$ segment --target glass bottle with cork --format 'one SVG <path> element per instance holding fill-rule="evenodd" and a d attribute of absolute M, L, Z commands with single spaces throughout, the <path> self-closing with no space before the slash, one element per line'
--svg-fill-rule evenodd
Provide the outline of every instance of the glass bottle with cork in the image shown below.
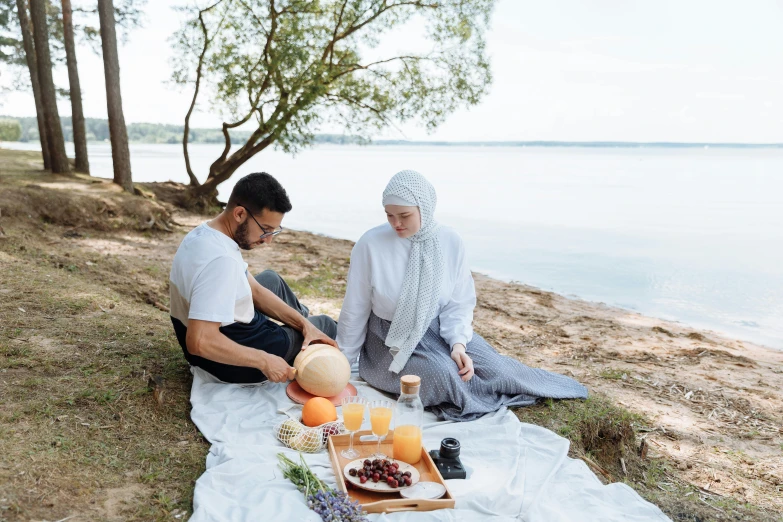
<path fill-rule="evenodd" d="M 415 375 L 406 375 L 401 377 L 401 394 L 396 404 L 395 413 L 396 422 L 393 437 L 393 458 L 411 464 L 415 464 L 421 459 L 422 439 L 423 405 L 419 396 L 421 381 L 420 377 Z"/>

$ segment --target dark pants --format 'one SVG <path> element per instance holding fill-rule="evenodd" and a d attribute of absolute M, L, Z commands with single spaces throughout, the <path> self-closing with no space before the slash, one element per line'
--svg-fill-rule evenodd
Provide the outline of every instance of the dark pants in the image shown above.
<path fill-rule="evenodd" d="M 320 330 L 332 339 L 336 338 L 337 330 L 337 324 L 331 317 L 324 315 L 310 316 L 308 308 L 301 303 L 285 281 L 273 270 L 269 269 L 255 276 L 256 281 L 276 295 L 288 305 L 305 317 Z M 290 365 L 301 350 L 304 338 L 301 332 L 286 325 L 282 326 L 289 339 L 289 348 L 284 358 Z"/>
<path fill-rule="evenodd" d="M 288 326 L 281 326 L 273 322 L 256 310 L 254 319 L 248 324 L 237 323 L 219 328 L 222 333 L 239 344 L 267 352 L 282 357 L 291 365 L 300 351 L 304 340 L 302 333 Z M 265 381 L 266 377 L 259 369 L 220 363 L 190 354 L 187 350 L 185 341 L 187 329 L 179 320 L 172 318 L 176 335 L 186 358 L 190 364 L 202 368 L 224 382 L 235 383 L 256 383 Z M 310 317 L 308 308 L 301 304 L 285 281 L 274 270 L 267 270 L 256 276 L 257 281 L 306 318 L 327 336 L 334 338 L 337 332 L 337 323 L 331 318 L 324 315 Z"/>

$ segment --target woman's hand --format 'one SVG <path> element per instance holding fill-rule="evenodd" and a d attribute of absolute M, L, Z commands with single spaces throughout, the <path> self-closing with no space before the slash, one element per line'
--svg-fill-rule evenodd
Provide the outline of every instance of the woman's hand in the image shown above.
<path fill-rule="evenodd" d="M 466 347 L 462 344 L 459 343 L 454 345 L 451 352 L 451 357 L 455 362 L 459 369 L 459 374 L 464 382 L 468 382 L 473 377 L 474 373 L 473 360 L 466 354 Z"/>

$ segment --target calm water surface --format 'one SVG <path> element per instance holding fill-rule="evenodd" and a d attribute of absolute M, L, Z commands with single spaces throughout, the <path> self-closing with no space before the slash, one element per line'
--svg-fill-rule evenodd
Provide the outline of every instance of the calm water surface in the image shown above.
<path fill-rule="evenodd" d="M 385 184 L 396 171 L 408 168 L 420 171 L 436 186 L 439 200 L 436 218 L 460 231 L 466 242 L 472 269 L 506 280 L 515 280 L 571 296 L 628 308 L 646 314 L 709 329 L 783 349 L 783 149 L 714 149 L 450 147 L 319 146 L 292 157 L 276 151 L 260 153 L 219 189 L 225 200 L 235 179 L 246 173 L 263 170 L 275 175 L 288 190 L 294 209 L 284 220 L 284 226 L 355 240 L 369 228 L 386 220 L 379 200 Z M 187 181 L 179 145 L 131 145 L 134 181 Z M 92 174 L 111 178 L 111 160 L 109 144 L 90 144 Z M 196 145 L 191 147 L 192 165 L 203 178 L 209 165 L 220 153 L 220 146 Z"/>

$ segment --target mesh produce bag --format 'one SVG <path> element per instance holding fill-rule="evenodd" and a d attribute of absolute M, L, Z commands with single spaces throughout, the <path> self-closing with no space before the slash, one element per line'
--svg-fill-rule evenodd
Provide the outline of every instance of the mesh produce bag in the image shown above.
<path fill-rule="evenodd" d="M 344 424 L 339 421 L 334 421 L 315 427 L 307 427 L 299 421 L 295 419 L 288 419 L 277 424 L 274 428 L 276 437 L 286 446 L 297 451 L 309 453 L 315 453 L 325 448 L 328 436 L 345 433 Z"/>

